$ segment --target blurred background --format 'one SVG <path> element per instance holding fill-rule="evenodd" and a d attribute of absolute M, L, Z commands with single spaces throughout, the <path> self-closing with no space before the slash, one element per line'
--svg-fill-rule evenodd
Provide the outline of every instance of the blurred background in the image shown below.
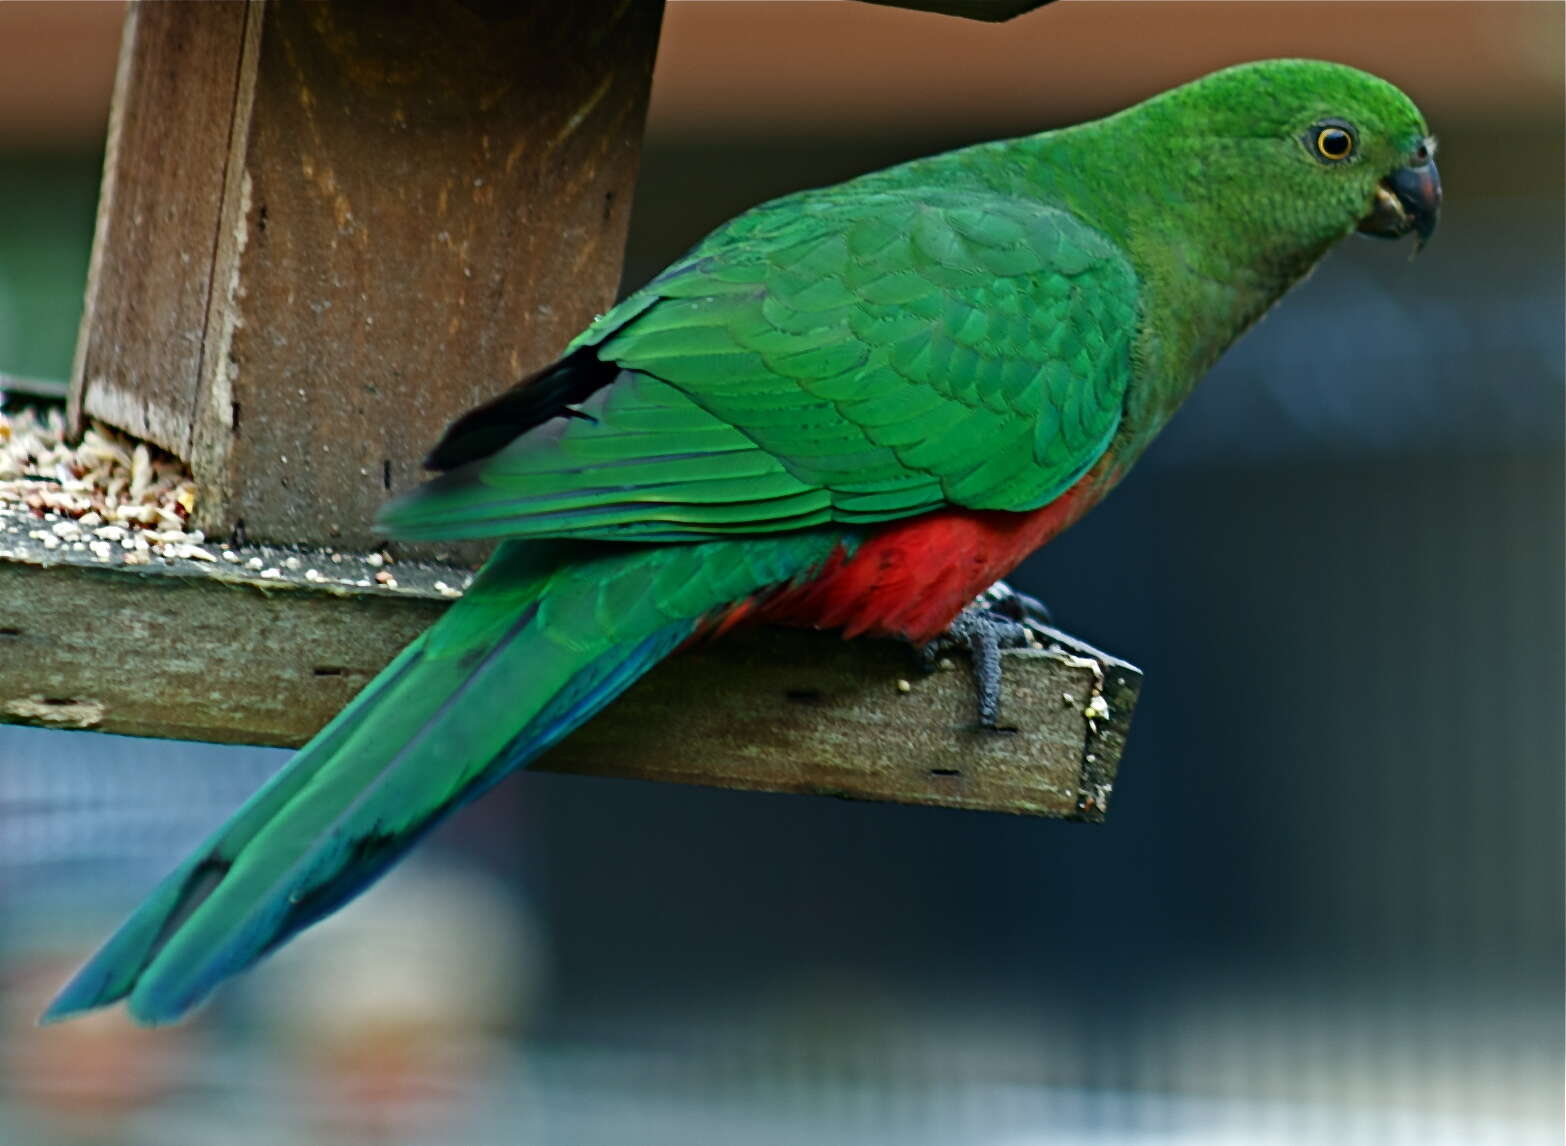
<path fill-rule="evenodd" d="M 30 1022 L 62 977 L 175 859 L 286 759 L 284 753 L 0 727 L 0 1141 L 8 1143 L 560 1143 L 1025 1146 L 1036 1143 L 1556 1143 L 1562 1141 L 1563 407 L 1563 10 L 1554 3 L 1062 3 L 998 27 L 854 3 L 672 2 L 668 8 L 625 276 L 634 287 L 715 224 L 759 200 L 944 148 L 1100 115 L 1225 63 L 1280 54 L 1335 58 L 1392 78 L 1419 102 L 1439 134 L 1448 205 L 1428 252 L 1353 239 L 1223 361 L 1120 492 L 1016 576 L 1069 629 L 1147 672 L 1110 819 L 1104 826 L 536 774 L 516 778 L 452 821 L 412 864 L 177 1029 L 135 1032 L 117 1013 L 38 1033 Z M 119 24 L 117 3 L 0 4 L 0 372 L 65 379 L 79 315 Z"/>

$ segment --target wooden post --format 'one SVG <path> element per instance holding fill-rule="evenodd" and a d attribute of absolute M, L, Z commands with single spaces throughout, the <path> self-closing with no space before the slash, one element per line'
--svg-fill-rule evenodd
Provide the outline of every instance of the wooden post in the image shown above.
<path fill-rule="evenodd" d="M 97 417 L 187 459 L 200 489 L 194 521 L 208 533 L 298 544 L 370 546 L 372 514 L 388 495 L 420 481 L 420 459 L 450 419 L 546 362 L 615 295 L 661 11 L 659 0 L 584 0 L 519 5 L 450 0 L 388 5 L 359 0 L 225 0 L 218 3 L 128 5 L 87 302 L 72 388 L 72 420 Z"/>

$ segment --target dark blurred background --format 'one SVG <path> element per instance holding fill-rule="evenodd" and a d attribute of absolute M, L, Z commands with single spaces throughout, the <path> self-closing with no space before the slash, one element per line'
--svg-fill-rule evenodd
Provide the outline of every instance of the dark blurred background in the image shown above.
<path fill-rule="evenodd" d="M 1563 10 L 1557 3 L 1095 4 L 1069 0 L 1000 27 L 850 3 L 672 3 L 668 11 L 625 275 L 634 287 L 717 222 L 759 200 L 943 148 L 1100 115 L 1224 63 L 1281 54 L 1339 58 L 1400 83 L 1438 131 L 1447 205 L 1428 251 L 1353 239 L 1222 362 L 1120 492 L 1015 577 L 1068 627 L 1148 674 L 1109 820 L 1105 826 L 541 775 L 515 779 L 454 820 L 421 859 L 177 1030 L 135 1033 L 115 1015 L 38 1034 L 28 1025 L 50 989 L 177 856 L 282 762 L 283 753 L 0 728 L 0 1142 L 874 1143 L 1011 1146 L 1039 1143 L 1555 1143 L 1561 1140 L 1563 637 Z M 0 371 L 64 379 L 80 308 L 119 19 L 117 4 L 0 5 Z"/>

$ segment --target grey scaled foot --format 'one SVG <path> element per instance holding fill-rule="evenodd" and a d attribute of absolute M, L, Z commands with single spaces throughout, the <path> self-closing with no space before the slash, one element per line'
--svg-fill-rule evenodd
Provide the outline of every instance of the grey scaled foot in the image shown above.
<path fill-rule="evenodd" d="M 1053 625 L 1052 611 L 1041 601 L 1015 590 L 1004 581 L 997 581 L 974 601 L 971 607 L 980 607 L 1024 624 L 1035 631 Z"/>
<path fill-rule="evenodd" d="M 1050 621 L 1049 611 L 1039 602 L 1013 590 L 1003 582 L 997 582 L 958 615 L 946 631 L 919 650 L 921 668 L 926 672 L 935 671 L 942 657 L 957 649 L 966 650 L 972 658 L 977 685 L 978 728 L 991 731 L 1016 731 L 998 726 L 998 719 L 1002 688 L 1001 650 L 1039 645 L 1036 631 Z"/>

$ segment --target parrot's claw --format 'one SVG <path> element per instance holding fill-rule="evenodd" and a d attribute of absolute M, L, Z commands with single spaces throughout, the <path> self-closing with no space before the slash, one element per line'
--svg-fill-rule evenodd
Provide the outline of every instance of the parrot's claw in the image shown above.
<path fill-rule="evenodd" d="M 1030 628 L 1049 627 L 1054 626 L 1052 612 L 1042 601 L 1017 591 L 1004 581 L 997 581 L 975 599 L 970 608 L 981 608 L 1021 623 Z"/>
<path fill-rule="evenodd" d="M 972 658 L 977 686 L 978 729 L 999 732 L 1016 732 L 1015 728 L 1000 726 L 998 721 L 1002 687 L 1001 650 L 1030 647 L 1038 644 L 1033 628 L 1048 623 L 1050 613 L 1040 602 L 1014 591 L 1002 582 L 997 582 L 956 617 L 946 631 L 919 650 L 921 668 L 927 673 L 935 671 L 946 654 L 964 648 Z"/>

